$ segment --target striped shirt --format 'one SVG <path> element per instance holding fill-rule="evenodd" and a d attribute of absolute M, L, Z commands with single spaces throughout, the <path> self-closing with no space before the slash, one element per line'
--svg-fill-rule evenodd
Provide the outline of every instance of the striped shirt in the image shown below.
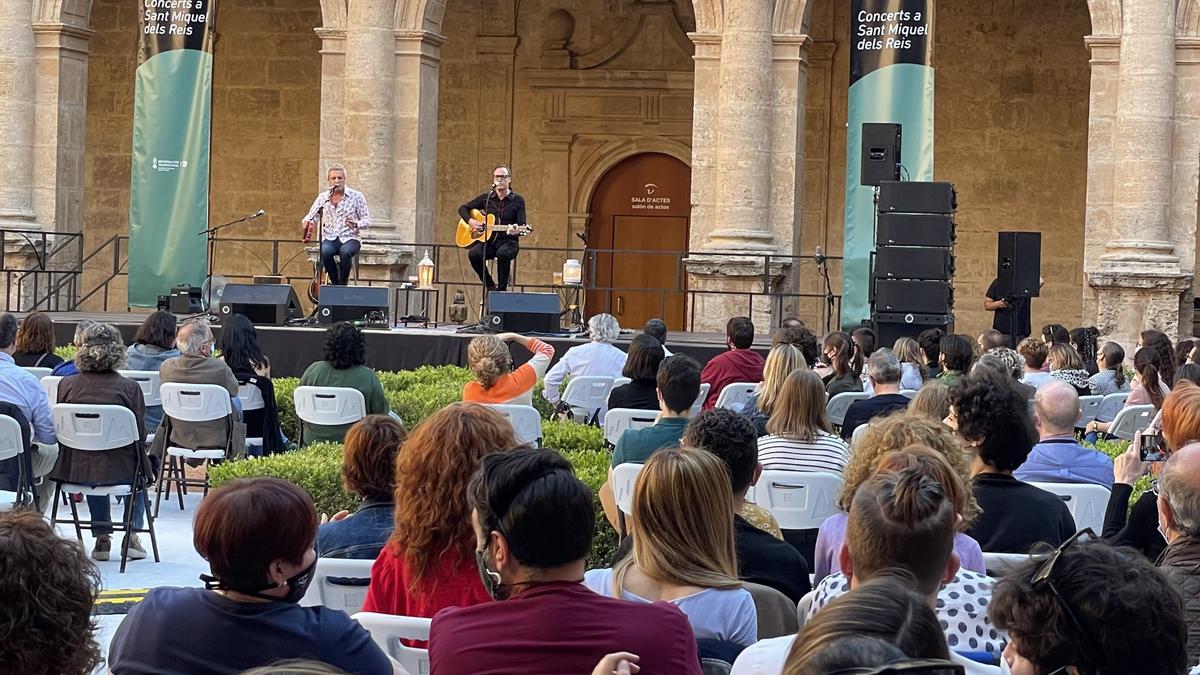
<path fill-rule="evenodd" d="M 841 475 L 848 461 L 850 452 L 846 442 L 834 434 L 819 430 L 815 439 L 811 442 L 805 442 L 772 435 L 763 436 L 758 439 L 759 461 L 764 470 L 781 470 L 823 472 Z"/>

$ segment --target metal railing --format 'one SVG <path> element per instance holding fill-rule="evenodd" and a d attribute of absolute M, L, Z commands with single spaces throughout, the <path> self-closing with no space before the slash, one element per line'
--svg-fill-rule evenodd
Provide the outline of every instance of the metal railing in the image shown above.
<path fill-rule="evenodd" d="M 4 281 L 4 311 L 62 311 L 76 307 L 82 272 L 82 259 L 83 236 L 78 233 L 51 232 L 42 230 L 9 228 L 0 230 L 0 273 Z"/>

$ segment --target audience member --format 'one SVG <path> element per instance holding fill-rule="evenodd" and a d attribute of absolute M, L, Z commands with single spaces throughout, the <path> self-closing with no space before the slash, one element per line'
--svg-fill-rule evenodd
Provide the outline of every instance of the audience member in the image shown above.
<path fill-rule="evenodd" d="M 639 475 L 633 492 L 632 517 L 634 528 L 632 553 L 609 569 L 593 569 L 584 574 L 584 584 L 597 593 L 645 603 L 670 601 L 687 615 L 696 638 L 746 646 L 757 640 L 757 616 L 753 600 L 738 578 L 734 535 L 732 501 L 712 497 L 729 492 L 729 476 L 723 462 L 711 453 L 697 449 L 664 449 L 652 455 Z"/>
<path fill-rule="evenodd" d="M 868 423 L 873 419 L 906 408 L 911 401 L 907 397 L 899 393 L 901 386 L 901 366 L 894 353 L 889 348 L 882 348 L 871 354 L 866 365 L 866 373 L 874 394 L 870 398 L 854 401 L 846 411 L 841 430 L 842 439 L 850 440 L 855 430 L 860 426 Z"/>
<path fill-rule="evenodd" d="M 857 346 L 845 332 L 836 331 L 827 335 L 823 342 L 823 353 L 830 367 L 830 372 L 822 378 L 829 399 L 840 393 L 862 393 L 864 388 L 861 380 L 862 358 Z"/>
<path fill-rule="evenodd" d="M 709 451 L 722 460 L 728 470 L 732 491 L 737 568 L 740 579 L 777 589 L 793 602 L 797 602 L 811 589 L 808 564 L 794 547 L 751 524 L 741 515 L 748 489 L 757 482 L 762 469 L 758 461 L 757 435 L 747 420 L 730 410 L 715 409 L 703 412 L 690 422 L 682 440 L 685 446 Z"/>
<path fill-rule="evenodd" d="M 99 595 L 102 576 L 78 543 L 61 538 L 39 513 L 27 510 L 0 511 L 0 595 L 4 600 L 0 604 L 0 659 L 4 671 L 24 675 L 90 675 L 102 662 L 101 652 L 96 640 L 97 626 L 92 617 L 93 606 Z"/>
<path fill-rule="evenodd" d="M 815 334 L 797 320 L 791 324 L 786 322 L 774 332 L 772 342 L 772 347 L 782 343 L 790 344 L 799 349 L 804 359 L 805 366 L 810 368 L 816 365 L 820 359 L 821 349 L 820 342 Z"/>
<path fill-rule="evenodd" d="M 736 382 L 745 382 L 756 383 L 762 380 L 765 361 L 763 356 L 752 349 L 755 333 L 754 325 L 748 317 L 733 317 L 727 322 L 726 329 L 728 351 L 716 356 L 705 365 L 701 373 L 701 382 L 710 384 L 709 394 L 703 405 L 703 409 L 710 409 L 714 407 L 721 391 L 726 385 Z"/>
<path fill-rule="evenodd" d="M 921 355 L 917 341 L 910 337 L 900 337 L 895 342 L 892 348 L 901 365 L 901 378 L 900 382 L 902 390 L 919 390 L 924 382 L 923 367 L 921 361 Z"/>
<path fill-rule="evenodd" d="M 133 343 L 126 349 L 127 368 L 131 370 L 160 372 L 161 367 L 167 360 L 180 356 L 180 352 L 176 347 L 177 321 L 176 316 L 161 309 L 147 316 L 134 334 Z M 149 433 L 154 433 L 161 424 L 163 413 L 162 404 L 146 405 L 145 425 Z"/>
<path fill-rule="evenodd" d="M 1181 675 L 1187 671 L 1187 633 L 1180 596 L 1162 573 L 1141 557 L 1098 541 L 1077 542 L 1073 537 L 1048 557 L 1032 557 L 996 583 L 987 612 L 996 626 L 1009 633 L 1004 658 L 1012 675 L 1151 673 Z"/>
<path fill-rule="evenodd" d="M 1075 525 L 1069 510 L 1059 497 L 1016 479 L 1012 474 L 1027 458 L 1037 438 L 1026 399 L 1004 378 L 985 370 L 970 375 L 951 391 L 951 411 L 946 422 L 957 434 L 972 457 L 972 488 L 982 512 L 967 531 L 986 552 L 1026 553 L 1034 543 L 1042 542 L 1057 545 L 1075 533 Z"/>
<path fill-rule="evenodd" d="M 400 447 L 406 437 L 405 428 L 389 415 L 369 415 L 350 428 L 345 437 L 341 474 L 342 484 L 345 490 L 361 497 L 363 501 L 354 513 L 343 511 L 336 513 L 318 528 L 316 548 L 321 558 L 377 559 L 393 530 L 393 521 L 396 460 Z"/>
<path fill-rule="evenodd" d="M 1062 324 L 1049 324 L 1044 326 L 1041 333 L 1043 341 L 1049 346 L 1056 344 L 1070 344 L 1069 332 Z"/>
<path fill-rule="evenodd" d="M 38 492 L 39 506 L 46 507 L 54 491 L 51 482 L 43 479 L 52 469 L 58 459 L 57 436 L 46 391 L 42 387 L 39 378 L 13 362 L 19 323 L 11 313 L 0 313 L 0 402 L 15 406 L 24 417 L 31 430 L 31 440 L 39 445 L 31 454 L 29 467 L 34 478 L 43 480 Z M 4 471 L 3 475 L 18 475 L 22 469 L 5 465 L 13 471 Z M 14 465 L 20 458 L 15 458 L 10 462 Z"/>
<path fill-rule="evenodd" d="M 766 426 L 775 405 L 779 398 L 779 393 L 786 378 L 795 370 L 807 367 L 801 352 L 793 344 L 781 343 L 772 347 L 767 356 L 763 374 L 763 379 L 758 388 L 741 406 L 737 411 L 752 423 L 759 436 L 766 435 Z"/>
<path fill-rule="evenodd" d="M 1195 385 L 1200 385 L 1200 364 L 1192 363 L 1189 362 L 1182 365 L 1176 370 L 1175 377 L 1176 386 L 1185 381 Z"/>
<path fill-rule="evenodd" d="M 1062 381 L 1073 387 L 1079 395 L 1091 395 L 1091 389 L 1089 381 L 1090 374 L 1083 368 L 1083 363 L 1075 349 L 1068 344 L 1057 343 L 1050 346 L 1048 357 L 1051 377 Z"/>
<path fill-rule="evenodd" d="M 1023 357 L 1015 350 L 1004 347 L 991 348 L 977 360 L 972 369 L 988 368 L 998 373 L 1010 381 L 1014 388 L 1029 400 L 1033 399 L 1037 389 L 1033 386 L 1022 382 L 1025 366 Z"/>
<path fill-rule="evenodd" d="M 1044 341 L 1033 338 L 1025 338 L 1018 344 L 1017 351 L 1025 360 L 1024 373 L 1022 379 L 1024 383 L 1036 388 L 1053 378 L 1044 368 L 1049 354 L 1049 346 Z"/>
<path fill-rule="evenodd" d="M 967 336 L 955 334 L 943 336 L 939 345 L 941 372 L 938 376 L 939 380 L 950 386 L 954 385 L 969 372 L 975 358 L 973 345 Z"/>
<path fill-rule="evenodd" d="M 668 602 L 637 603 L 605 597 L 580 584 L 596 523 L 591 491 L 572 473 L 571 464 L 555 451 L 524 449 L 485 457 L 467 487 L 479 576 L 495 602 L 443 609 L 434 617 L 430 632 L 430 669 L 442 675 L 469 675 L 485 670 L 519 673 L 587 673 L 606 654 L 626 650 L 636 654 L 642 672 L 700 674 L 697 645 L 686 617 Z"/>
<path fill-rule="evenodd" d="M 167 416 L 155 437 L 151 453 L 157 457 L 165 457 L 168 444 L 186 448 L 224 448 L 229 457 L 241 456 L 245 451 L 246 426 L 240 421 L 241 407 L 238 381 L 224 361 L 213 357 L 215 344 L 211 330 L 206 320 L 196 319 L 183 322 L 177 333 L 177 342 L 181 355 L 167 360 L 160 367 L 161 383 L 208 384 L 224 387 L 230 397 L 231 413 L 227 418 L 201 422 L 174 420 Z M 302 379 L 301 384 L 313 384 Z"/>
<path fill-rule="evenodd" d="M 324 349 L 324 359 L 311 364 L 305 371 L 300 380 L 300 386 L 344 387 L 359 390 L 365 399 L 367 414 L 387 414 L 389 409 L 382 385 L 374 370 L 366 366 L 366 342 L 362 331 L 348 323 L 338 323 L 328 328 Z M 303 422 L 303 440 L 307 443 L 322 441 L 342 442 L 350 425 L 316 425 Z"/>
<path fill-rule="evenodd" d="M 16 338 L 16 351 L 12 356 L 17 366 L 28 367 L 54 368 L 65 361 L 54 353 L 55 343 L 53 323 L 49 316 L 39 311 L 33 311 L 25 316 L 21 323 Z"/>
<path fill-rule="evenodd" d="M 608 402 L 608 409 L 624 408 L 631 409 L 655 410 L 659 408 L 656 379 L 659 366 L 665 357 L 661 344 L 651 335 L 643 334 L 634 337 L 629 346 L 628 357 L 625 362 L 620 375 L 631 379 L 628 383 L 613 388 L 609 395 Z"/>
<path fill-rule="evenodd" d="M 1093 394 L 1101 396 L 1121 392 L 1128 392 L 1130 388 L 1125 376 L 1124 369 L 1125 352 L 1119 343 L 1109 341 L 1105 343 L 1099 351 L 1096 358 L 1097 373 L 1088 379 Z"/>
<path fill-rule="evenodd" d="M 999 330 L 992 328 L 984 331 L 979 335 L 976 342 L 981 353 L 985 353 L 992 349 L 1007 347 L 1009 346 L 1007 336 Z"/>
<path fill-rule="evenodd" d="M 1099 370 L 1096 362 L 1097 358 L 1099 330 L 1095 327 L 1080 327 L 1071 330 L 1069 334 L 1069 342 L 1081 359 L 1083 368 L 1088 372 L 1089 377 L 1097 374 Z"/>
<path fill-rule="evenodd" d="M 472 339 L 468 346 L 468 363 L 476 379 L 464 385 L 463 400 L 480 403 L 532 405 L 532 390 L 545 373 L 555 353 L 553 346 L 538 339 L 511 333 L 504 333 L 496 335 L 482 335 Z M 515 342 L 532 353 L 530 360 L 514 370 L 513 361 L 508 342 Z"/>
<path fill-rule="evenodd" d="M 940 343 L 945 334 L 940 328 L 929 328 L 918 334 L 917 339 L 918 346 L 921 352 L 924 368 L 923 376 L 925 380 L 936 379 L 942 372 L 940 356 Z"/>
<path fill-rule="evenodd" d="M 906 411 L 908 415 L 917 415 L 940 422 L 949 414 L 950 400 L 950 387 L 942 382 L 934 380 L 926 383 L 913 398 Z"/>
<path fill-rule="evenodd" d="M 1160 374 L 1167 388 L 1171 389 L 1174 385 L 1173 375 L 1179 364 L 1175 360 L 1174 350 L 1171 340 L 1161 331 L 1150 329 L 1142 332 L 1139 337 L 1138 349 L 1145 347 L 1154 350 L 1159 356 Z"/>
<path fill-rule="evenodd" d="M 861 636 L 852 631 L 835 633 L 827 637 L 823 635 L 821 641 L 813 646 L 812 652 L 796 659 L 786 672 L 790 675 L 805 675 L 852 672 L 874 671 L 875 668 L 903 662 L 908 658 L 899 648 L 881 638 Z M 870 608 L 870 614 L 875 616 L 875 608 Z"/>
<path fill-rule="evenodd" d="M 851 334 L 852 339 L 862 360 L 865 361 L 867 357 L 875 352 L 877 339 L 874 330 L 866 326 L 862 326 L 853 330 Z"/>
<path fill-rule="evenodd" d="M 964 532 L 978 516 L 979 508 L 972 491 L 966 487 L 970 482 L 970 464 L 950 430 L 939 420 L 905 415 L 888 417 L 871 426 L 856 446 L 844 474 L 844 482 L 836 503 L 840 511 L 822 521 L 816 541 L 813 572 L 815 582 L 841 571 L 839 553 L 845 538 L 849 510 L 858 487 L 877 471 L 881 460 L 888 454 L 913 445 L 928 448 L 941 455 L 954 474 L 953 478 L 939 474 L 935 476 L 953 500 L 958 518 L 954 540 L 954 550 L 963 568 L 981 574 L 986 571 L 980 545 Z"/>
<path fill-rule="evenodd" d="M 553 404 L 559 403 L 561 395 L 560 389 L 565 378 L 586 376 L 621 377 L 626 364 L 627 354 L 613 344 L 620 336 L 620 326 L 617 319 L 610 314 L 602 313 L 591 317 L 588 322 L 589 342 L 568 349 L 545 375 L 543 383 L 543 394 L 547 401 Z M 600 415 L 601 424 L 606 410 L 602 407 Z"/>
<path fill-rule="evenodd" d="M 792 372 L 784 381 L 766 428 L 768 434 L 758 439 L 759 461 L 766 470 L 818 471 L 841 474 L 845 467 L 850 453 L 846 442 L 834 434 L 826 412 L 826 401 L 820 380 L 812 370 L 800 369 Z"/>
<path fill-rule="evenodd" d="M 233 673 L 286 658 L 313 658 L 353 673 L 390 673 L 393 669 L 387 657 L 372 640 L 370 634 L 340 610 L 320 606 L 304 607 L 298 605 L 315 575 L 317 518 L 311 499 L 304 490 L 287 481 L 273 478 L 235 479 L 209 493 L 196 511 L 193 539 L 196 550 L 209 564 L 212 576 L 202 575 L 206 589 L 162 587 L 153 589 L 131 609 L 115 633 L 109 656 L 109 669 L 115 675 L 136 675 L 173 672 Z"/>
<path fill-rule="evenodd" d="M 1166 550 L 1157 563 L 1183 599 L 1188 638 L 1188 662 L 1193 664 L 1200 660 L 1200 479 L 1200 444 L 1189 444 L 1171 455 L 1164 465 L 1157 481 L 1152 484 L 1152 490 L 1157 496 L 1157 511 L 1159 526 L 1167 542 Z"/>
<path fill-rule="evenodd" d="M 429 618 L 444 607 L 474 605 L 488 600 L 472 552 L 475 548 L 466 488 L 483 455 L 511 450 L 518 444 L 510 424 L 502 415 L 486 406 L 468 403 L 455 403 L 439 410 L 415 427 L 401 446 L 395 465 L 394 528 L 388 542 L 373 566 L 364 611 Z"/>
<path fill-rule="evenodd" d="M 1164 379 L 1163 368 L 1167 367 L 1161 360 L 1161 354 L 1153 348 L 1144 347 L 1138 349 L 1134 357 L 1134 368 L 1135 374 L 1124 407 L 1136 405 L 1152 405 L 1157 409 L 1161 409 L 1164 401 L 1170 390 Z M 1085 426 L 1085 441 L 1094 443 L 1100 434 L 1107 434 L 1112 420 L 1095 419 Z M 1159 385 L 1154 387 L 1151 382 Z"/>
<path fill-rule="evenodd" d="M 215 345 L 221 353 L 221 358 L 233 373 L 240 385 L 249 385 L 257 388 L 263 399 L 263 407 L 255 410 L 243 410 L 243 418 L 248 436 L 263 439 L 262 454 L 269 455 L 284 451 L 284 439 L 279 423 L 278 412 L 269 359 L 262 351 L 257 342 L 257 332 L 252 322 L 245 315 L 235 313 L 223 319 L 222 332 Z"/>
<path fill-rule="evenodd" d="M 643 329 L 643 333 L 652 337 L 661 345 L 661 350 L 664 358 L 672 355 L 672 353 L 666 346 L 668 331 L 666 323 L 661 318 L 653 318 L 647 321 Z"/>
<path fill-rule="evenodd" d="M 85 319 L 76 324 L 72 343 L 76 350 L 82 345 L 82 336 L 91 326 L 98 323 L 94 321 Z M 61 363 L 53 369 L 52 375 L 63 377 L 76 374 L 79 372 L 73 359 Z"/>
<path fill-rule="evenodd" d="M 95 486 L 136 483 L 137 491 L 131 508 L 126 497 L 126 509 L 132 508 L 132 526 L 141 530 L 149 510 L 146 490 L 155 473 L 145 451 L 144 398 L 138 383 L 117 373 L 125 364 L 125 350 L 120 333 L 115 326 L 105 323 L 92 323 L 85 329 L 75 360 L 79 372 L 60 381 L 58 391 L 58 403 L 114 405 L 125 407 L 134 413 L 138 426 L 138 440 L 128 446 L 99 452 L 74 449 L 60 442 L 58 461 L 48 476 L 55 481 Z M 101 562 L 109 559 L 113 526 L 109 496 L 88 495 L 86 499 L 92 523 L 91 532 L 95 538 L 92 558 Z M 121 546 L 128 545 L 128 559 L 143 560 L 147 555 L 136 534 L 127 533 Z"/>
<path fill-rule="evenodd" d="M 1113 482 L 1113 462 L 1108 456 L 1091 447 L 1080 445 L 1075 436 L 1075 425 L 1081 413 L 1079 397 L 1074 388 L 1065 382 L 1052 381 L 1038 389 L 1035 399 L 1034 420 L 1040 439 L 1027 458 L 1013 474 L 1019 480 L 1029 482 L 1070 483 L 1091 483 L 1110 489 Z"/>

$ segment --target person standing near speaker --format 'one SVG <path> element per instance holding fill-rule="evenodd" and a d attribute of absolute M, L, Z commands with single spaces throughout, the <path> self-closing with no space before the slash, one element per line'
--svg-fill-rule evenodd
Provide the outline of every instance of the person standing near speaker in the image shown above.
<path fill-rule="evenodd" d="M 994 312 L 993 323 L 993 328 L 1009 338 L 1009 344 L 1015 345 L 1031 334 L 1031 317 L 1030 304 L 1031 298 L 1026 296 L 1016 297 L 1006 297 L 1001 290 L 1001 282 L 999 276 L 992 281 L 987 290 L 982 307 L 988 311 Z M 1044 284 L 1044 279 L 1039 276 L 1039 290 Z"/>
<path fill-rule="evenodd" d="M 346 173 L 342 164 L 332 164 L 326 173 L 329 189 L 319 194 L 302 222 L 304 243 L 311 241 L 314 228 L 320 226 L 320 257 L 330 283 L 334 285 L 347 285 L 354 258 L 361 250 L 360 231 L 370 225 L 370 218 L 364 194 L 346 186 Z"/>
<path fill-rule="evenodd" d="M 468 250 L 468 258 L 474 270 L 488 290 L 505 291 L 508 286 L 511 264 L 519 254 L 518 226 L 526 224 L 525 200 L 511 189 L 511 172 L 508 166 L 501 164 L 493 169 L 493 182 L 490 190 L 459 206 L 459 216 L 471 226 L 473 234 L 482 234 L 487 224 L 471 216 L 471 210 L 479 210 L 484 216 L 495 215 L 497 224 L 509 226 L 505 229 L 496 231 L 482 241 L 471 244 Z M 497 259 L 497 280 L 493 281 L 485 266 L 486 260 Z"/>

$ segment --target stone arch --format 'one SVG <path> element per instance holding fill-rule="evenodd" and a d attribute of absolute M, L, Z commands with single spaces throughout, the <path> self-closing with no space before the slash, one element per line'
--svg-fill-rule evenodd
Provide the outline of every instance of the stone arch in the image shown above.
<path fill-rule="evenodd" d="M 1176 35 L 1180 37 L 1200 37 L 1200 0 L 1180 0 L 1178 7 L 1176 21 Z"/>
<path fill-rule="evenodd" d="M 1107 36 L 1120 37 L 1122 27 L 1122 17 L 1121 0 L 1087 0 L 1092 26 L 1092 36 Z"/>
<path fill-rule="evenodd" d="M 328 30 L 345 30 L 347 23 L 347 0 L 319 0 L 320 4 L 322 19 L 322 28 Z"/>
<path fill-rule="evenodd" d="M 811 0 L 775 0 L 775 7 L 773 17 L 773 33 L 779 35 L 802 35 L 808 33 L 808 28 Z"/>
<path fill-rule="evenodd" d="M 91 0 L 34 0 L 32 19 L 33 24 L 62 24 L 86 28 L 90 26 Z"/>
<path fill-rule="evenodd" d="M 399 31 L 426 31 L 437 34 L 442 34 L 442 26 L 447 0 L 396 0 L 394 15 L 395 19 L 395 29 Z"/>
<path fill-rule="evenodd" d="M 692 0 L 696 24 L 696 32 L 702 34 L 720 34 L 723 30 L 723 0 Z"/>
<path fill-rule="evenodd" d="M 604 143 L 589 151 L 583 156 L 571 182 L 570 195 L 572 195 L 569 213 L 580 214 L 588 213 L 592 195 L 596 187 L 607 172 L 622 161 L 634 155 L 648 153 L 662 153 L 676 159 L 691 167 L 691 149 L 689 145 L 676 139 L 664 137 L 641 137 L 630 139 L 614 140 Z"/>

